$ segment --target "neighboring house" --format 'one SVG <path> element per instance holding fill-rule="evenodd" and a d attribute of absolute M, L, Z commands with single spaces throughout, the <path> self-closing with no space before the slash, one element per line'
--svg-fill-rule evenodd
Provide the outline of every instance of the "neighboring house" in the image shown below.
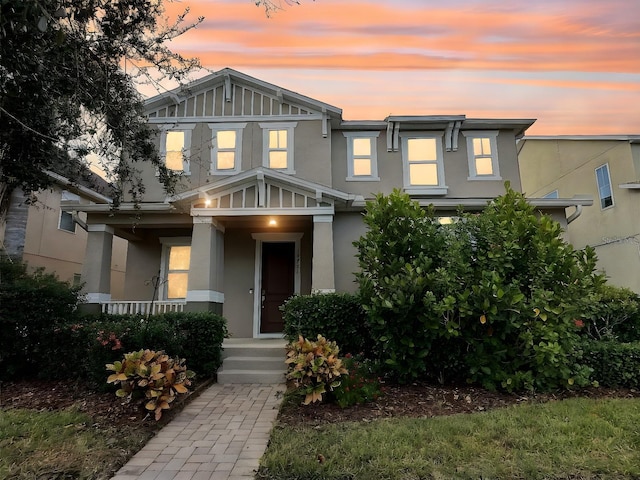
<path fill-rule="evenodd" d="M 73 184 L 60 175 L 50 172 L 53 183 L 50 189 L 40 191 L 35 194 L 36 199 L 32 204 L 16 205 L 14 210 L 26 217 L 15 223 L 22 232 L 18 232 L 18 236 L 24 241 L 21 246 L 22 259 L 32 271 L 39 267 L 50 273 L 54 273 L 61 280 L 76 284 L 82 282 L 81 275 L 87 242 L 88 234 L 74 219 L 75 212 L 62 210 L 61 205 L 89 204 L 93 203 L 108 204 L 110 199 L 96 190 L 83 185 Z M 124 239 L 115 239 L 111 256 L 111 290 L 114 298 L 123 298 L 127 243 Z M 5 244 L 5 225 L 0 225 L 0 250 Z M 83 225 L 87 214 L 79 213 L 76 218 Z M 93 174 L 92 179 L 102 187 L 105 182 Z M 25 202 L 26 198 L 14 194 L 14 201 Z"/>
<path fill-rule="evenodd" d="M 520 191 L 516 141 L 534 121 L 526 119 L 473 119 L 460 115 L 432 116 L 390 116 L 384 120 L 344 121 L 341 109 L 226 68 L 183 88 L 145 102 L 149 122 L 158 127 L 158 145 L 169 167 L 182 173 L 182 181 L 175 195 L 167 197 L 151 164 L 145 167 L 145 197 L 139 205 L 123 203 L 117 213 L 104 204 L 74 207 L 87 213 L 89 246 L 83 274 L 90 308 L 116 308 L 120 311 L 141 311 L 154 296 L 154 285 L 158 285 L 156 308 L 222 312 L 228 321 L 231 334 L 237 338 L 279 336 L 283 328 L 279 306 L 292 294 L 355 290 L 354 273 L 358 267 L 353 244 L 365 231 L 362 216 L 366 201 L 379 192 L 388 194 L 398 187 L 425 206 L 433 204 L 441 216 L 455 215 L 458 206 L 480 210 L 493 198 L 504 193 L 505 180 Z M 115 234 L 129 240 L 125 285 L 125 302 L 114 302 L 108 270 L 110 241 Z M 543 199 L 535 202 L 566 225 L 565 208 L 592 203 L 577 199 Z"/>
<path fill-rule="evenodd" d="M 640 294 L 640 135 L 622 135 L 618 136 L 580 136 L 524 137 L 519 143 L 519 159 L 523 190 L 529 197 L 564 197 L 587 193 L 595 199 L 593 206 L 584 210 L 581 216 L 568 226 L 568 238 L 575 247 L 582 248 L 588 245 L 594 247 L 599 259 L 598 265 L 605 272 L 611 283 L 629 288 Z"/>

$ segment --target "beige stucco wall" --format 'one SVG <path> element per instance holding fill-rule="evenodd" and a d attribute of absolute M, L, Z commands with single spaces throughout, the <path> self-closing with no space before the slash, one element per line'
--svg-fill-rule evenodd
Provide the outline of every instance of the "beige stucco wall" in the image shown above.
<path fill-rule="evenodd" d="M 497 137 L 499 169 L 502 180 L 469 180 L 469 167 L 466 138 L 460 132 L 457 151 L 446 152 L 443 145 L 445 183 L 448 187 L 447 196 L 456 198 L 493 197 L 503 194 L 505 181 L 509 181 L 514 190 L 519 191 L 521 187 L 517 157 L 515 136 L 512 131 L 502 130 Z M 332 169 L 333 177 L 333 187 L 339 190 L 362 195 L 366 198 L 370 198 L 376 193 L 390 194 L 394 188 L 403 188 L 403 163 L 401 147 L 398 152 L 387 152 L 386 137 L 386 130 L 381 130 L 376 142 L 378 174 L 380 181 L 347 181 L 347 140 L 342 131 L 332 131 L 333 155 Z"/>
<path fill-rule="evenodd" d="M 628 287 L 640 293 L 640 240 L 627 237 L 640 234 L 640 191 L 618 188 L 620 184 L 638 180 L 630 146 L 627 141 L 596 140 L 543 140 L 527 139 L 520 153 L 520 164 L 523 187 L 528 196 L 539 197 L 556 190 L 563 199 L 577 195 L 590 195 L 594 200 L 594 206 L 583 208 L 583 213 L 567 227 L 569 241 L 578 249 L 590 245 L 594 247 L 599 258 L 598 267 L 606 273 L 612 284 Z M 614 206 L 604 209 L 600 207 L 595 170 L 606 162 L 609 166 L 614 202 Z"/>
<path fill-rule="evenodd" d="M 154 289 L 152 282 L 153 277 L 158 275 L 161 263 L 161 257 L 162 247 L 157 237 L 148 236 L 144 241 L 129 242 L 129 249 L 127 259 L 127 275 L 126 275 L 124 300 L 130 300 L 151 301 L 153 297 Z"/>
<path fill-rule="evenodd" d="M 354 273 L 359 270 L 357 259 L 356 257 L 357 251 L 352 243 L 357 240 L 366 233 L 367 228 L 363 221 L 363 215 L 359 212 L 341 212 L 336 214 L 333 225 L 335 265 L 335 277 L 336 291 L 341 292 L 356 292 L 357 286 Z"/>
<path fill-rule="evenodd" d="M 55 187 L 51 190 L 44 190 L 37 193 L 38 202 L 29 208 L 23 259 L 31 269 L 44 268 L 46 272 L 54 273 L 60 280 L 73 282 L 74 276 L 81 274 L 85 255 L 88 234 L 78 224 L 74 233 L 59 229 L 61 189 Z M 117 299 L 122 297 L 124 289 L 124 282 L 128 244 L 126 240 L 114 238 L 112 250 L 111 271 L 111 284 L 112 298 Z M 80 219 L 86 219 L 86 215 L 80 213 Z"/>

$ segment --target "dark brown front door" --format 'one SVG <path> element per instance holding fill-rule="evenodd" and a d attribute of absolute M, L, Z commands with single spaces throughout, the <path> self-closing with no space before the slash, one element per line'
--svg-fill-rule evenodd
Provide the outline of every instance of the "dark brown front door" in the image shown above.
<path fill-rule="evenodd" d="M 291 242 L 274 243 L 262 242 L 262 299 L 261 312 L 260 333 L 281 333 L 283 329 L 282 313 L 278 308 L 294 293 L 295 263 L 295 243 Z"/>

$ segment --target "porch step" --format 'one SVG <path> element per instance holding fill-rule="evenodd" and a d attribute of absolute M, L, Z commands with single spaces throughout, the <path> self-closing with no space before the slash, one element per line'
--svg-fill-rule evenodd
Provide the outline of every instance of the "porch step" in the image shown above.
<path fill-rule="evenodd" d="M 284 362 L 286 357 L 285 347 L 286 343 L 283 339 L 226 339 L 223 343 L 223 363 L 217 374 L 219 384 L 247 383 L 276 384 L 284 382 L 287 367 Z"/>

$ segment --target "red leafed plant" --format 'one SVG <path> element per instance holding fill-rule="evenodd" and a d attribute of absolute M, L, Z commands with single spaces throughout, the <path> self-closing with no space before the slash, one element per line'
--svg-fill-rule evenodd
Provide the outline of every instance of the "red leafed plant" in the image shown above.
<path fill-rule="evenodd" d="M 168 357 L 163 351 L 142 350 L 124 354 L 124 360 L 106 365 L 107 370 L 115 372 L 107 378 L 107 383 L 120 384 L 120 388 L 116 391 L 116 395 L 129 401 L 136 396 L 144 397 L 146 409 L 154 412 L 156 421 L 161 418 L 163 410 L 167 410 L 179 394 L 185 394 L 189 392 L 187 387 L 191 385 L 190 379 L 195 376 L 194 372 L 187 370 L 184 359 Z"/>

